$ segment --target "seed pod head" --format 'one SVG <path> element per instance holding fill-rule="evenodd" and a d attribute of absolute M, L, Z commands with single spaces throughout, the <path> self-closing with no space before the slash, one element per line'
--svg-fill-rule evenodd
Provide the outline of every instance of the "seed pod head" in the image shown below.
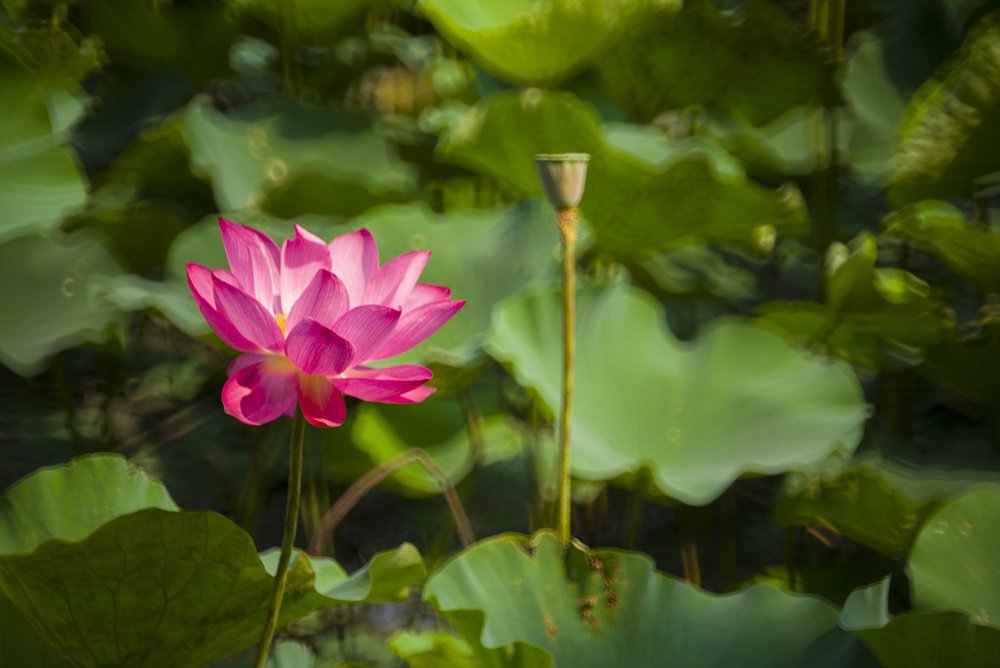
<path fill-rule="evenodd" d="M 535 157 L 540 179 L 546 196 L 556 210 L 570 209 L 578 206 L 584 192 L 588 164 L 590 157 L 587 153 L 564 153 L 562 154 L 540 154 Z"/>

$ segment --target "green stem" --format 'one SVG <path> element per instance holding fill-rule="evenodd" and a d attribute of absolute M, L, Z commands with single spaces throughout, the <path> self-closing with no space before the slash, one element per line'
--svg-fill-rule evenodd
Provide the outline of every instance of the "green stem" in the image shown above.
<path fill-rule="evenodd" d="M 306 422 L 301 410 L 297 410 L 292 430 L 290 453 L 290 467 L 283 539 L 280 556 L 275 577 L 275 586 L 266 627 L 260 643 L 254 668 L 265 668 L 271 643 L 277 628 L 287 577 L 288 567 L 294 544 L 298 520 L 298 511 L 301 489 L 305 426 Z"/>
<path fill-rule="evenodd" d="M 563 342 L 564 355 L 562 395 L 559 440 L 558 517 L 558 533 L 563 542 L 568 542 L 571 536 L 571 483 L 569 449 L 570 425 L 573 389 L 573 371 L 575 351 L 575 248 L 577 229 L 578 213 L 575 207 L 558 211 L 556 217 L 562 240 L 563 252 Z"/>

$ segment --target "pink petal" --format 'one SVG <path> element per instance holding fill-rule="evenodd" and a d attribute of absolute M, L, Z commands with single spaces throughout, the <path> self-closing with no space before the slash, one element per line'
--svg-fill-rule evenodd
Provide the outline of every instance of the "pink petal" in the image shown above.
<path fill-rule="evenodd" d="M 367 359 L 371 360 L 385 359 L 406 352 L 423 341 L 435 332 L 461 309 L 466 304 L 464 300 L 457 301 L 435 302 L 418 308 L 403 315 L 392 334 L 382 346 Z"/>
<path fill-rule="evenodd" d="M 351 304 L 361 305 L 367 283 L 379 268 L 379 257 L 376 242 L 368 230 L 363 229 L 333 238 L 329 245 L 333 272 L 338 276 L 347 288 Z"/>
<path fill-rule="evenodd" d="M 241 288 L 268 308 L 274 310 L 279 287 L 278 278 L 278 265 L 279 253 L 276 243 L 266 235 L 254 229 L 220 218 L 219 223 L 223 243 L 230 267 Z"/>
<path fill-rule="evenodd" d="M 230 377 L 247 367 L 258 364 L 272 356 L 269 355 L 253 354 L 242 354 L 230 362 L 227 368 L 227 376 Z"/>
<path fill-rule="evenodd" d="M 280 276 L 282 312 L 289 313 L 296 301 L 312 280 L 318 271 L 331 269 L 330 253 L 326 244 L 319 238 L 297 225 L 295 225 L 295 237 L 284 242 L 281 253 L 281 272 Z"/>
<path fill-rule="evenodd" d="M 278 352 L 283 349 L 284 337 L 273 315 L 258 302 L 238 288 L 213 275 L 212 280 L 217 311 L 227 326 L 227 335 L 239 336 L 252 343 L 250 347 L 236 348 L 245 352 L 259 352 L 263 350 Z"/>
<path fill-rule="evenodd" d="M 270 356 L 257 363 L 244 366 L 228 379 L 222 391 L 222 400 L 227 413 L 247 424 L 258 425 L 269 422 L 285 414 L 294 407 L 297 395 L 297 372 L 291 364 L 282 357 Z"/>
<path fill-rule="evenodd" d="M 422 386 L 402 394 L 395 398 L 382 400 L 382 403 L 407 404 L 412 403 L 419 403 L 437 391 L 435 387 Z"/>
<path fill-rule="evenodd" d="M 392 259 L 379 269 L 378 273 L 367 283 L 363 304 L 380 304 L 397 308 L 402 306 L 413 289 L 430 256 L 430 251 L 411 251 Z"/>
<path fill-rule="evenodd" d="M 342 425 L 346 417 L 346 408 L 343 396 L 336 388 L 329 379 L 321 376 L 301 376 L 299 380 L 298 391 L 299 404 L 304 416 L 309 423 L 317 427 L 334 427 Z"/>
<path fill-rule="evenodd" d="M 387 402 L 424 385 L 433 375 L 430 370 L 418 365 L 401 365 L 377 369 L 358 367 L 352 368 L 346 377 L 333 379 L 334 385 L 345 394 L 367 401 L 378 402 Z"/>
<path fill-rule="evenodd" d="M 286 331 L 292 331 L 303 319 L 308 318 L 314 320 L 327 327 L 331 327 L 349 309 L 349 300 L 347 290 L 338 277 L 328 270 L 322 270 L 317 273 L 292 307 L 288 315 L 286 325 Z"/>
<path fill-rule="evenodd" d="M 365 362 L 374 351 L 378 350 L 392 334 L 401 314 L 399 310 L 377 305 L 363 305 L 349 311 L 339 319 L 332 329 L 336 333 L 349 341 L 353 347 L 354 355 L 351 366 Z"/>
<path fill-rule="evenodd" d="M 430 303 L 450 300 L 451 290 L 447 287 L 430 284 L 417 283 L 411 291 L 403 304 L 403 309 L 404 313 L 415 309 Z"/>
<path fill-rule="evenodd" d="M 311 319 L 305 319 L 292 330 L 285 341 L 285 352 L 289 360 L 305 374 L 330 376 L 339 374 L 351 363 L 353 351 L 351 343 L 322 325 Z"/>
<path fill-rule="evenodd" d="M 212 329 L 226 345 L 241 351 L 257 351 L 258 347 L 239 332 L 216 308 L 213 278 L 213 272 L 205 267 L 192 263 L 187 265 L 187 277 L 190 290 L 199 309 Z"/>

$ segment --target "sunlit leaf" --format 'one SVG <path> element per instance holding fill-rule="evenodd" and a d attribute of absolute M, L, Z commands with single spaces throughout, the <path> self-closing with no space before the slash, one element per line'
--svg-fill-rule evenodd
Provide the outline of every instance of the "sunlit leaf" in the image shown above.
<path fill-rule="evenodd" d="M 676 0 L 654 0 L 648 3 L 637 0 L 547 0 L 540 2 L 528 0 L 420 0 L 418 7 L 444 37 L 467 53 L 479 64 L 502 79 L 521 84 L 537 84 L 558 82 L 579 71 L 596 59 L 632 23 L 645 17 L 650 7 L 660 7 L 666 10 L 675 9 L 681 4 Z"/>
<path fill-rule="evenodd" d="M 438 151 L 442 159 L 473 169 L 524 196 L 541 196 L 541 188 L 534 163 L 535 153 L 585 152 L 591 154 L 585 194 L 580 209 L 595 233 L 594 244 L 600 249 L 627 256 L 647 256 L 668 248 L 705 240 L 748 245 L 756 228 L 769 224 L 779 233 L 793 233 L 804 229 L 807 220 L 801 197 L 793 187 L 777 191 L 768 190 L 747 179 L 735 161 L 716 145 L 696 141 L 657 148 L 651 162 L 649 149 L 636 153 L 629 142 L 606 140 L 596 109 L 568 94 L 530 91 L 496 93 L 471 110 L 440 144 Z M 620 126 L 613 129 L 621 137 Z"/>
<path fill-rule="evenodd" d="M 820 461 L 832 451 L 852 452 L 860 437 L 865 410 L 858 381 L 847 365 L 817 360 L 771 334 L 737 320 L 717 321 L 692 344 L 681 343 L 665 328 L 662 308 L 642 292 L 621 284 L 578 292 L 577 348 L 571 454 L 574 475 L 589 480 L 604 480 L 650 468 L 654 484 L 663 492 L 688 504 L 710 503 L 743 473 L 777 473 Z M 509 368 L 520 383 L 538 394 L 544 405 L 555 411 L 559 405 L 561 381 L 561 305 L 559 293 L 547 292 L 505 302 L 496 308 L 487 346 L 491 354 Z"/>
<path fill-rule="evenodd" d="M 476 650 L 485 665 L 586 667 L 615 665 L 625 656 L 631 666 L 804 666 L 842 665 L 846 656 L 864 656 L 864 650 L 837 626 L 837 610 L 819 598 L 792 594 L 767 585 L 757 585 L 739 593 L 713 595 L 680 580 L 656 572 L 648 556 L 611 549 L 586 550 L 573 543 L 567 547 L 552 533 L 542 532 L 532 537 L 508 533 L 482 542 L 460 554 L 430 578 L 424 590 L 424 599 L 434 605 Z"/>

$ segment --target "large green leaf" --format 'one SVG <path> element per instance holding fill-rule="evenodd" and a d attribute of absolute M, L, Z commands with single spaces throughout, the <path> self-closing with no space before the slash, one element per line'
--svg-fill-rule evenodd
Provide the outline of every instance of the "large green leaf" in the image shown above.
<path fill-rule="evenodd" d="M 891 617 L 888 611 L 889 577 L 876 584 L 856 590 L 848 597 L 841 614 L 841 627 L 852 632 L 866 643 L 885 668 L 938 668 L 945 665 L 956 668 L 987 668 L 996 664 L 996 657 L 1000 655 L 1000 630 L 972 623 L 966 615 L 958 612 L 910 612 Z"/>
<path fill-rule="evenodd" d="M 0 594 L 0 665 L 21 666 L 38 666 L 48 668 L 67 668 L 71 665 L 59 657 L 53 648 L 40 638 L 24 617 L 4 595 Z"/>
<path fill-rule="evenodd" d="M 574 543 L 566 547 L 553 533 L 543 532 L 531 537 L 511 533 L 488 539 L 465 551 L 428 579 L 423 598 L 437 608 L 480 654 L 485 665 L 548 665 L 581 668 L 627 664 L 638 668 L 668 666 L 800 666 L 845 665 L 845 658 L 862 649 L 837 627 L 837 610 L 817 597 L 795 595 L 767 585 L 756 585 L 742 592 L 720 596 L 708 593 L 682 581 L 656 572 L 649 556 L 609 549 L 587 551 Z"/>
<path fill-rule="evenodd" d="M 774 508 L 775 519 L 780 525 L 807 524 L 827 527 L 832 526 L 847 537 L 896 559 L 905 559 L 913 542 L 928 516 L 938 508 L 944 499 L 972 484 L 993 478 L 994 474 L 971 471 L 963 471 L 931 466 L 916 467 L 866 454 L 847 461 L 834 458 L 817 467 L 789 474 Z"/>
<path fill-rule="evenodd" d="M 67 211 L 82 204 L 86 195 L 85 181 L 71 154 L 62 147 L 58 131 L 60 123 L 54 112 L 50 114 L 51 94 L 63 91 L 64 85 L 40 79 L 26 61 L 31 57 L 21 46 L 15 43 L 5 29 L 0 29 L 0 99 L 5 100 L 4 121 L 0 128 L 0 199 L 3 203 L 3 215 L 0 221 L 0 241 L 22 234 L 56 227 Z"/>
<path fill-rule="evenodd" d="M 1000 576 L 996 568 L 996 557 L 1000 548 L 1000 534 L 996 530 L 1000 517 L 1000 483 L 970 490 L 944 506 L 928 519 L 914 545 L 908 564 L 916 605 L 927 608 L 939 608 L 965 611 L 976 624 L 1000 626 Z"/>
<path fill-rule="evenodd" d="M 288 103 L 242 107 L 228 113 L 217 112 L 205 99 L 196 99 L 184 112 L 181 119 L 184 136 L 191 153 L 192 170 L 212 183 L 221 210 L 264 210 L 286 218 L 309 213 L 349 216 L 358 214 L 377 203 L 403 200 L 415 190 L 415 174 L 413 168 L 400 160 L 391 144 L 354 119 L 326 108 Z"/>
<path fill-rule="evenodd" d="M 8 290 L 0 305 L 0 362 L 22 375 L 29 376 L 42 372 L 50 356 L 58 351 L 86 342 L 100 342 L 106 338 L 106 330 L 119 313 L 101 294 L 101 281 L 121 271 L 103 247 L 91 240 L 79 237 L 67 237 L 57 241 L 32 235 L 19 238 L 0 244 L 0 262 L 9 280 L 16 281 L 17 288 Z"/>
<path fill-rule="evenodd" d="M 13 486 L 2 499 L 4 518 L 0 548 L 0 589 L 31 622 L 37 632 L 77 666 L 203 666 L 252 645 L 260 636 L 273 588 L 273 579 L 247 534 L 223 516 L 209 512 L 177 512 L 164 488 L 117 457 L 103 455 L 80 459 L 67 466 L 42 471 Z M 414 547 L 405 545 L 397 550 L 377 555 L 367 567 L 350 578 L 335 563 L 324 559 L 310 560 L 300 553 L 289 573 L 289 583 L 281 619 L 282 624 L 334 603 L 406 600 L 411 582 L 423 579 L 424 567 Z M 273 570 L 276 555 L 265 558 Z"/>
<path fill-rule="evenodd" d="M 794 107 L 829 94 L 834 67 L 833 59 L 814 34 L 810 34 L 771 2 L 751 1 L 734 12 L 720 11 L 708 0 L 686 0 L 680 12 L 661 11 L 648 20 L 640 22 L 598 61 L 597 71 L 604 88 L 640 120 L 649 121 L 663 112 L 695 105 L 744 117 L 754 124 L 763 123 Z"/>
<path fill-rule="evenodd" d="M 585 152 L 591 155 L 586 191 L 580 207 L 595 234 L 594 242 L 600 249 L 623 255 L 648 256 L 666 248 L 705 240 L 750 245 L 754 229 L 767 224 L 784 234 L 804 230 L 807 219 L 799 192 L 791 187 L 774 192 L 749 181 L 734 160 L 716 145 L 708 141 L 646 143 L 637 151 L 630 142 L 608 142 L 595 108 L 566 93 L 518 92 L 507 91 L 493 95 L 471 110 L 442 142 L 437 150 L 441 158 L 480 172 L 525 197 L 542 195 L 534 160 L 535 153 Z"/>
<path fill-rule="evenodd" d="M 990 668 L 996 665 L 996 660 L 1000 653 L 1000 630 L 971 623 L 966 615 L 956 612 L 910 612 L 894 617 L 884 628 L 860 630 L 855 632 L 870 648 L 884 668 L 939 668 L 944 665 L 953 668 Z"/>
<path fill-rule="evenodd" d="M 178 510 L 165 487 L 122 457 L 105 455 L 78 457 L 72 464 L 40 469 L 9 487 L 0 498 L 0 554 L 29 553 L 49 540 L 79 541 L 104 524 L 122 515 L 148 508 Z"/>
<path fill-rule="evenodd" d="M 679 6 L 679 0 L 654 0 L 650 3 L 639 0 L 420 0 L 418 7 L 444 37 L 467 53 L 485 69 L 505 80 L 521 84 L 554 83 L 574 74 L 599 57 L 624 28 L 647 15 L 649 8 L 660 7 L 668 10 Z"/>
<path fill-rule="evenodd" d="M 832 451 L 852 452 L 859 441 L 866 410 L 859 383 L 847 364 L 817 360 L 771 334 L 737 320 L 717 321 L 692 344 L 681 343 L 665 328 L 663 309 L 645 294 L 624 284 L 578 292 L 577 346 L 571 456 L 574 474 L 584 479 L 604 480 L 650 468 L 654 484 L 663 492 L 689 504 L 705 504 L 717 497 L 742 473 L 778 473 L 822 460 Z M 520 383 L 536 392 L 543 403 L 552 408 L 559 406 L 561 370 L 561 301 L 558 293 L 548 292 L 505 302 L 495 310 L 487 345 L 490 354 L 509 367 Z"/>
<path fill-rule="evenodd" d="M 991 292 L 1000 291 L 1000 235 L 986 226 L 966 221 L 965 216 L 954 206 L 945 202 L 930 200 L 906 207 L 886 219 L 887 234 L 906 241 L 940 258 L 952 271 L 976 284 L 980 289 Z"/>
<path fill-rule="evenodd" d="M 991 148 L 1000 141 L 1000 14 L 994 13 L 981 20 L 969 34 L 960 52 L 923 85 L 910 101 L 901 129 L 901 139 L 890 186 L 890 194 L 896 201 L 907 202 L 936 197 L 969 196 L 975 191 L 974 181 L 1000 170 L 1000 162 Z"/>

